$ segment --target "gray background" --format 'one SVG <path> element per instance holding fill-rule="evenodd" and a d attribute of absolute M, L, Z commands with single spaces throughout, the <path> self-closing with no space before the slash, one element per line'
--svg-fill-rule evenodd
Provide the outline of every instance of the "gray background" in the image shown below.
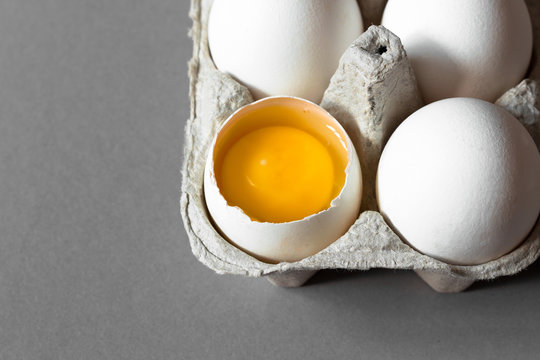
<path fill-rule="evenodd" d="M 443 295 L 434 292 L 411 272 L 380 270 L 364 272 L 322 271 L 301 289 L 276 289 L 265 280 L 216 275 L 193 258 L 178 210 L 183 127 L 189 114 L 187 66 L 192 47 L 187 35 L 189 2 L 181 0 L 0 0 L 0 359 L 9 359 L 369 359 L 533 358 L 540 353 L 540 267 L 537 263 L 515 277 L 477 284 L 463 294 Z"/>

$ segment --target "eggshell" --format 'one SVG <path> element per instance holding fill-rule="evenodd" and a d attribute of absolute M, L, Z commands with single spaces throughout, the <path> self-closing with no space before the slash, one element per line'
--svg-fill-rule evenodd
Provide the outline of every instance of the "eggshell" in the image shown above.
<path fill-rule="evenodd" d="M 505 92 L 520 82 L 526 73 L 531 58 L 533 42 L 531 21 L 525 2 L 521 0 L 389 0 L 384 11 L 382 24 L 401 38 L 413 66 L 424 100 L 428 103 L 449 97 L 474 97 L 493 102 Z"/>
<path fill-rule="evenodd" d="M 290 262 L 302 259 L 318 252 L 336 240 L 347 231 L 357 218 L 361 202 L 362 182 L 360 164 L 352 142 L 338 122 L 328 113 L 313 103 L 297 98 L 270 97 L 253 103 L 243 107 L 230 116 L 220 129 L 232 126 L 243 114 L 276 104 L 282 104 L 286 102 L 300 102 L 305 109 L 315 109 L 325 115 L 334 128 L 341 132 L 346 141 L 348 161 L 345 171 L 346 175 L 345 182 L 340 193 L 331 203 L 330 208 L 297 221 L 281 223 L 274 223 L 253 221 L 239 207 L 231 207 L 221 193 L 217 184 L 214 171 L 214 151 L 209 152 L 204 178 L 204 195 L 209 212 L 216 225 L 231 243 L 262 260 L 268 262 Z M 210 148 L 214 148 L 220 132 L 218 132 Z"/>
<path fill-rule="evenodd" d="M 359 6 L 355 0 L 314 0 L 310 1 L 270 0 L 215 0 L 210 15 L 208 27 L 208 39 L 212 57 L 216 66 L 222 71 L 229 74 L 250 89 L 256 99 L 272 95 L 286 95 L 300 97 L 319 103 L 342 54 L 352 41 L 361 34 L 363 27 Z"/>
<path fill-rule="evenodd" d="M 439 101 L 424 107 L 407 118 L 392 135 L 383 152 L 379 165 L 377 179 L 378 200 L 381 213 L 396 232 L 411 245 L 422 253 L 450 263 L 467 265 L 484 263 L 508 253 L 524 240 L 537 220 L 540 210 L 540 155 L 534 142 L 523 126 L 503 108 L 478 99 L 456 98 Z"/>

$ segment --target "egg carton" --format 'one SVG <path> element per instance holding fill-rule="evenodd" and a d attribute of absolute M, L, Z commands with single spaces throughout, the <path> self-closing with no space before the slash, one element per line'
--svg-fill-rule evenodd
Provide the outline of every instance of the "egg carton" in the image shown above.
<path fill-rule="evenodd" d="M 185 128 L 185 145 L 182 172 L 181 213 L 193 253 L 199 261 L 219 274 L 237 274 L 255 277 L 265 277 L 275 285 L 287 287 L 301 286 L 317 271 L 323 269 L 367 270 L 372 268 L 405 269 L 413 270 L 437 292 L 460 292 L 476 281 L 516 274 L 531 264 L 540 256 L 540 219 L 527 238 L 513 251 L 495 260 L 480 265 L 466 266 L 449 264 L 422 254 L 407 244 L 391 229 L 377 210 L 375 191 L 375 177 L 379 158 L 385 142 L 401 121 L 423 105 L 412 70 L 399 38 L 383 27 L 373 25 L 353 43 L 345 53 L 320 105 L 341 122 L 355 145 L 361 162 L 364 181 L 362 212 L 347 233 L 319 253 L 299 261 L 271 264 L 260 261 L 230 244 L 215 228 L 205 205 L 203 186 L 205 163 L 212 140 L 222 123 L 237 109 L 253 101 L 249 90 L 225 74 L 217 70 L 210 56 L 207 38 L 207 22 L 212 0 L 192 0 L 190 14 L 194 24 L 191 33 L 194 45 L 193 56 L 189 64 L 191 113 Z M 497 102 L 520 120 L 527 128 L 540 149 L 539 97 L 540 90 L 537 86 L 540 70 L 538 65 L 540 6 L 531 0 L 529 5 L 535 33 L 535 53 L 528 78 L 504 94 Z M 363 12 L 365 24 L 377 23 L 380 19 L 386 0 L 360 0 L 359 4 Z"/>

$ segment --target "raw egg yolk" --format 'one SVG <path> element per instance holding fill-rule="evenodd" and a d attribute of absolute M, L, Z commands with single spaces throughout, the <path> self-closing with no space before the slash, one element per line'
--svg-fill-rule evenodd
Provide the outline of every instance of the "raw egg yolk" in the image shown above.
<path fill-rule="evenodd" d="M 252 220 L 277 223 L 299 220 L 328 208 L 331 202 L 343 185 L 344 179 L 335 179 L 334 163 L 328 146 L 306 131 L 291 126 L 267 126 L 247 133 L 232 144 L 224 156 L 217 176 L 219 188 L 230 206 L 239 206 Z"/>

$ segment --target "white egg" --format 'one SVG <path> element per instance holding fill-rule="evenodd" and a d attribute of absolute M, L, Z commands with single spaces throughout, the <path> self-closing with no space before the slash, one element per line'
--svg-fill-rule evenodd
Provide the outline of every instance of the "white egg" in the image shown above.
<path fill-rule="evenodd" d="M 208 37 L 212 58 L 218 69 L 231 75 L 237 80 L 248 87 L 256 99 L 274 95 L 284 95 L 300 97 L 318 103 L 329 84 L 330 78 L 336 70 L 340 58 L 349 45 L 363 32 L 363 26 L 359 8 L 356 0 L 215 0 L 210 13 L 208 28 Z"/>
<path fill-rule="evenodd" d="M 529 66 L 533 47 L 531 22 L 526 3 L 522 0 L 389 0 L 384 12 L 382 24 L 401 38 L 416 75 L 421 93 L 427 103 L 450 97 L 473 97 L 493 102 L 504 93 L 522 80 Z"/>
<path fill-rule="evenodd" d="M 404 240 L 421 252 L 449 263 L 470 265 L 484 263 L 508 253 L 523 241 L 537 220 L 540 212 L 540 155 L 534 141 L 522 125 L 503 108 L 481 100 L 465 98 L 454 98 L 436 102 L 422 108 L 414 113 L 401 124 L 388 141 L 379 163 L 377 179 L 377 191 L 380 210 L 389 223 Z"/>
<path fill-rule="evenodd" d="M 323 109 L 316 105 L 302 99 L 289 97 L 269 97 L 243 107 L 230 116 L 220 129 L 213 141 L 209 152 L 204 175 L 204 194 L 208 210 L 217 228 L 232 244 L 263 261 L 274 263 L 281 262 L 292 262 L 315 254 L 329 245 L 345 233 L 358 217 L 360 207 L 362 190 L 362 180 L 359 160 L 351 141 L 339 123 Z M 230 133 L 235 139 L 258 129 L 258 121 L 265 122 L 265 126 L 271 126 L 279 117 L 272 116 L 265 119 L 267 113 L 278 106 L 285 106 L 296 114 L 305 118 L 306 123 L 324 133 L 329 142 L 337 141 L 344 150 L 343 164 L 344 170 L 344 184 L 335 198 L 331 200 L 330 207 L 296 221 L 282 222 L 262 222 L 254 220 L 239 207 L 230 205 L 224 196 L 216 178 L 216 164 L 219 160 L 219 149 Z M 249 131 L 242 128 L 247 126 L 251 127 Z M 328 136 L 336 137 L 331 141 Z"/>

